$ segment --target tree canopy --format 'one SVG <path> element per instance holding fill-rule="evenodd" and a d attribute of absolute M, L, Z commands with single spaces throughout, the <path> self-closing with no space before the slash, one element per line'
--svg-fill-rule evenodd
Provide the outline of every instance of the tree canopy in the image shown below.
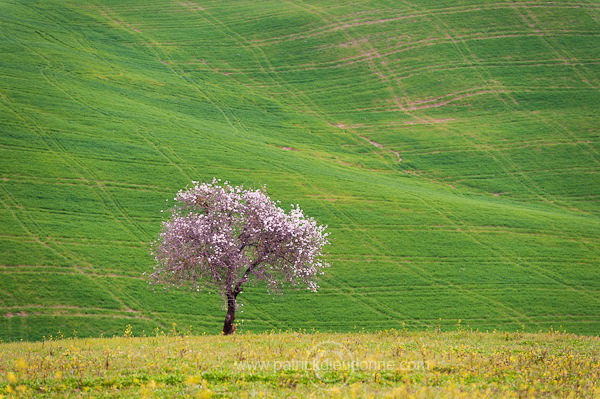
<path fill-rule="evenodd" d="M 189 287 L 195 290 L 214 288 L 226 299 L 228 308 L 223 333 L 233 334 L 237 297 L 242 291 L 242 286 L 250 280 L 264 280 L 270 289 L 279 289 L 288 284 L 292 286 L 304 286 L 313 291 L 317 290 L 317 278 L 329 264 L 322 260 L 324 246 L 329 243 L 326 227 L 317 223 L 315 219 L 306 216 L 299 206 L 292 206 L 290 211 L 286 212 L 266 194 L 265 188 L 251 189 L 214 179 L 211 183 L 193 182 L 193 186 L 178 193 L 168 219 L 163 222 L 162 230 L 152 250 L 157 264 L 151 277 L 154 282 L 168 285 Z"/>

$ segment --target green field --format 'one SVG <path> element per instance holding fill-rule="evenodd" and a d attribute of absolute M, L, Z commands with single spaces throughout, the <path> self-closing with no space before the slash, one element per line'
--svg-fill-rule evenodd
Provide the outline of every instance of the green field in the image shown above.
<path fill-rule="evenodd" d="M 270 329 L 347 332 L 351 331 L 456 329 L 458 324 L 482 331 L 548 331 L 551 327 L 579 334 L 600 334 L 600 4 L 596 1 L 437 1 L 387 2 L 205 0 L 199 1 L 135 0 L 49 1 L 0 1 L 0 340 L 37 340 L 56 334 L 99 337 L 121 333 L 128 323 L 140 335 L 178 323 L 196 333 L 219 334 L 225 313 L 218 295 L 152 291 L 142 274 L 153 269 L 148 247 L 159 231 L 165 202 L 193 180 L 208 181 L 214 177 L 249 186 L 263 186 L 285 206 L 294 203 L 328 227 L 332 241 L 326 261 L 331 262 L 318 293 L 295 291 L 271 298 L 262 287 L 247 288 L 239 298 L 245 305 L 238 317 L 242 331 L 261 332 Z"/>

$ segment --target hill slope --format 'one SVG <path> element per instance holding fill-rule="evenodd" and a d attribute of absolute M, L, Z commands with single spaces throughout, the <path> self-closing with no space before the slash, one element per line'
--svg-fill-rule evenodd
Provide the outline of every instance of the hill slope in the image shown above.
<path fill-rule="evenodd" d="M 328 259 L 333 265 L 324 278 L 319 293 L 292 292 L 281 298 L 269 298 L 260 287 L 243 292 L 245 329 L 298 328 L 341 331 L 408 327 L 418 329 L 461 323 L 482 329 L 544 329 L 561 326 L 571 332 L 597 334 L 600 329 L 600 241 L 598 129 L 599 5 L 593 2 L 378 2 L 348 5 L 326 1 L 94 1 L 85 3 L 57 0 L 49 2 L 3 2 L 0 6 L 0 174 L 0 315 L 0 339 L 37 339 L 60 331 L 91 335 L 120 332 L 126 323 L 147 331 L 177 322 L 201 331 L 218 332 L 224 315 L 218 296 L 151 292 L 141 274 L 152 269 L 147 247 L 158 231 L 164 202 L 192 180 L 227 179 L 237 184 L 266 185 L 274 199 L 297 204 L 330 228 L 333 240 Z"/>

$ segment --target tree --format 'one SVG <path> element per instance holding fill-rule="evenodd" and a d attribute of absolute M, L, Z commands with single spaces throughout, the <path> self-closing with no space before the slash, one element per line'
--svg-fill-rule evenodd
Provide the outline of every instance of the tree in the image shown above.
<path fill-rule="evenodd" d="M 314 292 L 318 289 L 316 278 L 328 264 L 321 260 L 323 247 L 329 243 L 325 232 L 326 226 L 318 225 L 314 219 L 306 217 L 299 207 L 295 206 L 287 213 L 268 197 L 264 188 L 254 190 L 213 179 L 212 183 L 193 182 L 193 187 L 180 191 L 175 198 L 175 204 L 170 210 L 170 217 L 164 222 L 158 240 L 154 243 L 153 252 L 156 262 L 155 271 L 151 276 L 153 282 L 170 286 L 188 287 L 198 291 L 204 288 L 214 288 L 225 298 L 227 310 L 222 334 L 229 335 L 235 331 L 234 321 L 238 295 L 242 292 L 243 285 L 252 281 L 265 281 L 270 290 L 278 290 L 287 285 L 296 286 L 303 285 Z"/>

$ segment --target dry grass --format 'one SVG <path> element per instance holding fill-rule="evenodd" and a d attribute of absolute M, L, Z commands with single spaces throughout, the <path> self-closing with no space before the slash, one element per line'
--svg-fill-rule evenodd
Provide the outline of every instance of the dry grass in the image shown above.
<path fill-rule="evenodd" d="M 106 339 L 76 339 L 52 338 L 36 343 L 13 343 L 0 345 L 0 393 L 9 397 L 175 397 L 380 397 L 413 398 L 446 397 L 450 398 L 541 397 L 597 397 L 600 392 L 599 341 L 597 337 L 583 337 L 553 331 L 538 334 L 512 333 L 480 333 L 471 331 L 412 333 L 394 330 L 375 333 L 330 334 L 293 332 L 237 335 L 232 337 L 214 336 L 189 336 L 177 331 L 175 324 L 170 332 L 135 338 L 129 326 L 123 336 Z"/>

